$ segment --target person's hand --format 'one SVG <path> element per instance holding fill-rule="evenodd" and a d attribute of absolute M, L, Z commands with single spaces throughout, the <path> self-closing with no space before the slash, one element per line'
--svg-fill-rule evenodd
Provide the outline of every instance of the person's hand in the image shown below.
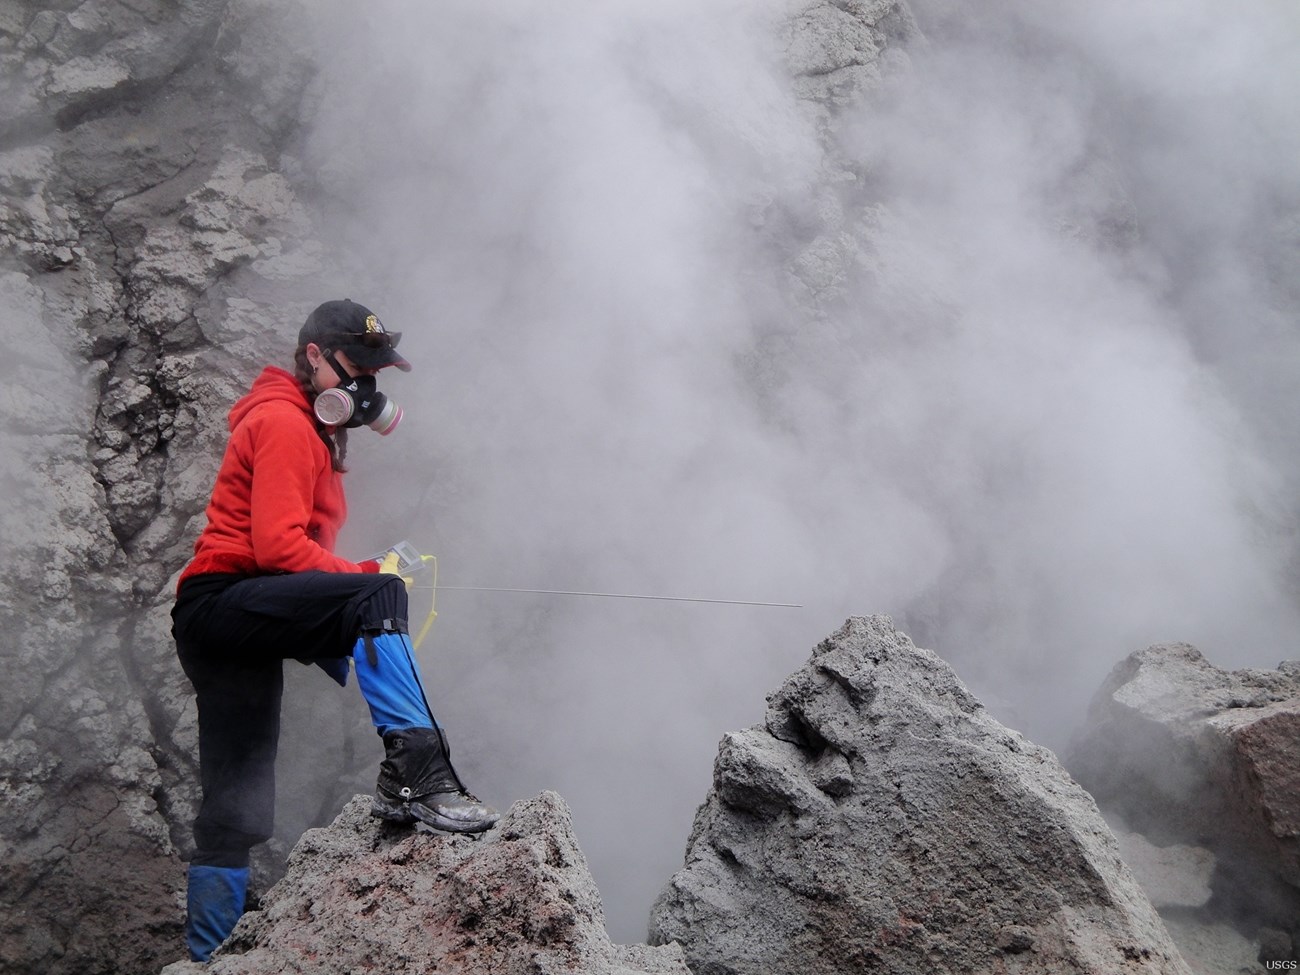
<path fill-rule="evenodd" d="M 391 574 L 398 575 L 404 582 L 409 591 L 414 581 L 412 577 L 402 575 L 398 568 L 400 558 L 397 552 L 390 550 L 379 563 L 379 573 L 384 574 Z"/>

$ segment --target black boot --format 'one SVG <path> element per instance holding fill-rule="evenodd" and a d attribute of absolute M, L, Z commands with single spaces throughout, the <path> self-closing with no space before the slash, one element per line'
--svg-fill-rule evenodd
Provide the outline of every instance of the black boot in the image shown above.
<path fill-rule="evenodd" d="M 446 740 L 439 728 L 409 728 L 392 731 L 383 736 L 386 754 L 381 766 L 371 815 L 392 822 L 408 824 L 419 821 L 438 829 L 455 832 L 480 832 L 488 829 L 500 819 L 499 813 L 465 790 L 451 765 Z"/>

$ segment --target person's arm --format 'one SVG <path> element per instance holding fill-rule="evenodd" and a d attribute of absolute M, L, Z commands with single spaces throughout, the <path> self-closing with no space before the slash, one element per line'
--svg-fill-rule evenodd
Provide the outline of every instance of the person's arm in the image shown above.
<path fill-rule="evenodd" d="M 298 572 L 312 569 L 337 572 L 376 572 L 377 564 L 358 564 L 334 555 L 309 536 L 308 528 L 313 511 L 315 484 L 322 470 L 320 466 L 322 456 L 328 461 L 314 430 L 299 416 L 267 411 L 265 415 L 249 421 L 258 424 L 253 431 L 251 505 L 251 532 L 255 559 L 260 570 Z"/>

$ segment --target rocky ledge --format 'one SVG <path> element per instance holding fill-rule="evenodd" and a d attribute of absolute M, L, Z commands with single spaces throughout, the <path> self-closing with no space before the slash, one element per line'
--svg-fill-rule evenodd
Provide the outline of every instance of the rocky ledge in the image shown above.
<path fill-rule="evenodd" d="M 248 912 L 207 966 L 182 961 L 164 968 L 164 975 L 267 975 L 337 975 L 344 972 L 374 971 L 392 975 L 438 972 L 534 975 L 576 971 L 593 975 L 689 975 L 678 947 L 617 946 L 607 936 L 600 896 L 573 833 L 569 808 L 558 794 L 548 792 L 513 805 L 494 829 L 477 837 L 387 826 L 369 817 L 369 797 L 355 796 L 330 826 L 306 832 L 290 856 L 285 877 L 264 896 L 259 910 Z"/>

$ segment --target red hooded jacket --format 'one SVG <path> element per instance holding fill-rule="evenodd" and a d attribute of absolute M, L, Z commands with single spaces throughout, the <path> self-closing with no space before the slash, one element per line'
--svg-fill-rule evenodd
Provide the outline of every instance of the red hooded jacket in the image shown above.
<path fill-rule="evenodd" d="M 206 512 L 207 524 L 195 544 L 195 554 L 179 581 L 205 573 L 236 573 L 248 575 L 315 570 L 339 572 L 377 572 L 377 562 L 353 563 L 332 554 L 337 535 L 346 518 L 347 509 L 341 474 L 333 469 L 329 450 L 317 432 L 309 402 L 292 373 L 269 366 L 256 379 L 249 393 L 234 404 L 227 419 L 231 434 Z"/>

